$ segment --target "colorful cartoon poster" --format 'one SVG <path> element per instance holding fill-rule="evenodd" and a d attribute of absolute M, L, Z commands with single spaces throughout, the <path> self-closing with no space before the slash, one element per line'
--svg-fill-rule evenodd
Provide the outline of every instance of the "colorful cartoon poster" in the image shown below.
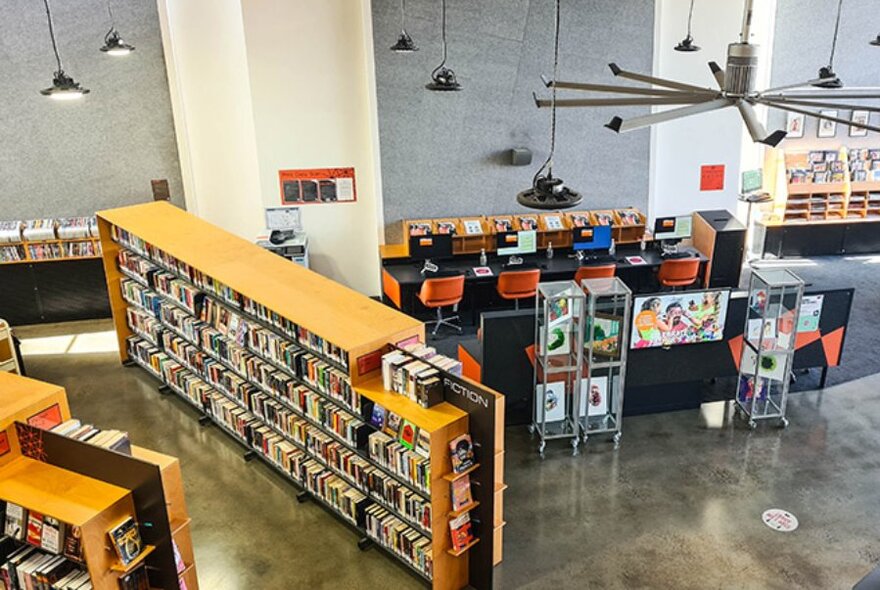
<path fill-rule="evenodd" d="M 634 304 L 634 318 L 631 337 L 631 348 L 636 349 L 722 341 L 730 294 L 729 290 L 706 291 L 660 294 L 637 297 Z"/>
<path fill-rule="evenodd" d="M 797 332 L 811 332 L 818 331 L 819 327 L 824 299 L 824 295 L 805 295 L 802 299 L 797 329 Z"/>

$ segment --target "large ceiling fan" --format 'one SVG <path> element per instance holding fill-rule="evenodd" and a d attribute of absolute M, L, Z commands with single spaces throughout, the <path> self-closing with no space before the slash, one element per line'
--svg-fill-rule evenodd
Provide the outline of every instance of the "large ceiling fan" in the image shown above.
<path fill-rule="evenodd" d="M 685 105 L 674 109 L 626 119 L 616 116 L 605 126 L 619 133 L 648 127 L 652 125 L 693 115 L 734 107 L 738 110 L 753 140 L 771 146 L 776 146 L 785 138 L 786 132 L 782 130 L 768 132 L 754 110 L 756 104 L 872 131 L 880 132 L 880 127 L 860 123 L 815 111 L 809 108 L 880 111 L 880 106 L 856 105 L 838 102 L 842 100 L 880 100 L 880 88 L 828 89 L 838 78 L 834 74 L 802 83 L 771 88 L 761 91 L 755 89 L 758 66 L 759 47 L 748 42 L 751 32 L 754 0 L 745 0 L 743 23 L 739 42 L 729 44 L 726 68 L 721 68 L 715 61 L 708 64 L 718 84 L 718 90 L 654 77 L 624 70 L 613 63 L 608 65 L 615 76 L 651 85 L 646 87 L 592 84 L 543 79 L 547 88 L 573 90 L 625 96 L 608 96 L 600 98 L 570 99 L 540 99 L 534 96 L 537 107 L 579 107 Z M 820 83 L 824 88 L 816 88 Z"/>

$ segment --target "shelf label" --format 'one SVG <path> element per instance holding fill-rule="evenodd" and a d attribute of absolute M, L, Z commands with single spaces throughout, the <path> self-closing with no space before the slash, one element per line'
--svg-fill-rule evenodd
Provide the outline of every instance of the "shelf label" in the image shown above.
<path fill-rule="evenodd" d="M 62 417 L 59 404 L 57 403 L 28 418 L 27 423 L 29 425 L 44 430 L 48 430 L 62 423 Z"/>
<path fill-rule="evenodd" d="M 381 368 L 382 350 L 379 350 L 363 355 L 357 358 L 358 375 L 362 376 L 378 369 Z"/>

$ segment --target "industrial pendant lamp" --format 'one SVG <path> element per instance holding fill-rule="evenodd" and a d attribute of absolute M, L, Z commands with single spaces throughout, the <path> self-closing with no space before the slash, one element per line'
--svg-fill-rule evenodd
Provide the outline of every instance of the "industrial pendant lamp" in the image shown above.
<path fill-rule="evenodd" d="M 113 56 L 126 56 L 136 49 L 135 47 L 123 41 L 116 27 L 115 20 L 111 4 L 111 0 L 107 0 L 107 8 L 111 23 L 111 27 L 104 39 L 104 46 L 99 50 Z"/>
<path fill-rule="evenodd" d="M 402 53 L 411 53 L 417 51 L 419 49 L 415 44 L 411 37 L 406 30 L 406 0 L 401 0 L 401 33 L 396 43 L 390 49 L 395 52 Z"/>
<path fill-rule="evenodd" d="M 64 72 L 62 63 L 58 49 L 56 40 L 51 12 L 48 0 L 44 0 L 44 5 L 46 10 L 49 32 L 57 65 L 57 69 L 54 74 L 52 87 L 40 91 L 41 94 L 56 100 L 73 100 L 81 98 L 90 92 L 88 89 L 83 88 L 71 77 Z"/>
<path fill-rule="evenodd" d="M 837 89 L 843 87 L 843 83 L 837 76 L 833 69 L 833 64 L 839 33 L 839 27 L 841 18 L 842 6 L 843 0 L 839 0 L 836 20 L 830 56 L 828 65 L 820 68 L 818 74 L 819 80 L 812 85 L 819 88 Z"/>
<path fill-rule="evenodd" d="M 551 106 L 550 152 L 547 159 L 534 176 L 532 186 L 517 195 L 517 201 L 522 206 L 535 209 L 551 210 L 569 208 L 578 205 L 582 200 L 581 194 L 565 186 L 563 179 L 553 177 L 553 160 L 555 152 L 557 111 L 556 106 L 556 97 L 557 91 L 555 83 L 558 77 L 559 50 L 560 40 L 560 0 L 556 0 L 555 28 L 554 65 Z"/>
<path fill-rule="evenodd" d="M 442 51 L 443 57 L 441 63 L 432 71 L 431 75 L 432 81 L 426 85 L 427 89 L 433 91 L 459 91 L 462 87 L 457 81 L 454 71 L 445 67 L 447 56 L 447 41 L 446 37 L 447 31 L 446 0 L 441 0 L 442 21 L 441 30 Z"/>
<path fill-rule="evenodd" d="M 692 36 L 692 20 L 694 8 L 694 0 L 691 0 L 690 5 L 687 28 L 687 36 L 674 47 L 674 50 L 681 52 L 698 52 L 701 48 L 694 44 L 694 40 Z"/>
<path fill-rule="evenodd" d="M 880 35 L 879 33 L 875 40 L 870 41 L 870 45 L 880 47 Z"/>

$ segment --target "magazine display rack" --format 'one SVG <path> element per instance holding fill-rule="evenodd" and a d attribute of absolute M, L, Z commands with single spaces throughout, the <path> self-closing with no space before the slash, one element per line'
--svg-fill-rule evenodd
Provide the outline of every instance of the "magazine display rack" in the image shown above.
<path fill-rule="evenodd" d="M 781 427 L 787 427 L 786 409 L 792 362 L 795 350 L 796 332 L 804 289 L 804 282 L 792 272 L 784 269 L 762 269 L 753 270 L 750 281 L 749 296 L 736 396 L 736 409 L 748 422 L 750 428 L 755 428 L 759 420 L 777 420 Z"/>
<path fill-rule="evenodd" d="M 581 286 L 586 296 L 586 322 L 583 359 L 584 365 L 584 376 L 580 381 L 577 418 L 585 444 L 591 435 L 612 434 L 615 446 L 619 445 L 622 434 L 622 418 L 632 294 L 629 288 L 617 277 L 594 279 L 583 279 Z"/>
<path fill-rule="evenodd" d="M 538 284 L 535 329 L 534 397 L 533 416 L 530 432 L 538 434 L 540 441 L 538 450 L 542 457 L 548 440 L 567 439 L 571 441 L 573 452 L 577 454 L 580 438 L 577 414 L 583 356 L 585 294 L 574 281 L 558 281 Z"/>

